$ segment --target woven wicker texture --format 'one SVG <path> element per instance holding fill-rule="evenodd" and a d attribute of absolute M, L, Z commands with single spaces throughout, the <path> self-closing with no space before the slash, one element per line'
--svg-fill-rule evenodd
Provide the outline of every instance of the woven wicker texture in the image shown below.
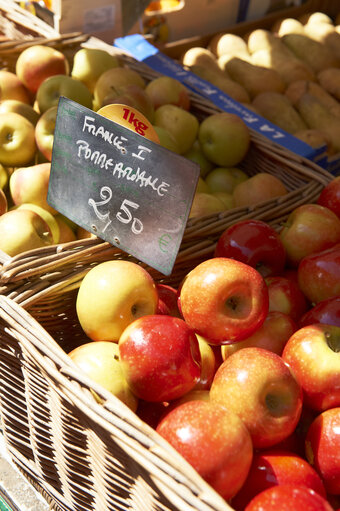
<path fill-rule="evenodd" d="M 10 453 L 17 466 L 49 501 L 52 509 L 70 511 L 132 510 L 137 511 L 227 511 L 231 509 L 166 442 L 115 397 L 83 376 L 65 353 L 81 342 L 83 334 L 75 313 L 75 298 L 82 278 L 95 264 L 115 258 L 134 259 L 101 239 L 88 239 L 31 251 L 11 258 L 4 253 L 0 254 L 0 412 L 3 432 Z M 287 196 L 248 208 L 240 208 L 216 215 L 189 220 L 172 275 L 166 278 L 151 268 L 147 268 L 156 280 L 177 285 L 191 268 L 212 254 L 219 235 L 230 225 L 243 218 L 256 218 L 266 220 L 277 229 L 295 207 L 301 204 L 315 201 L 323 186 L 333 177 L 315 164 L 286 151 L 253 132 L 251 149 L 241 166 L 250 176 L 262 170 L 279 176 L 290 190 Z M 102 47 L 112 52 L 119 51 L 94 38 L 81 34 L 56 35 L 53 31 L 48 33 L 20 17 L 10 2 L 0 0 L 1 29 L 13 39 L 0 44 L 0 61 L 2 66 L 13 70 L 18 55 L 28 45 L 39 43 L 48 44 L 65 52 L 71 62 L 75 52 L 82 46 Z M 210 103 L 192 93 L 192 110 L 201 119 L 218 110 Z M 120 52 L 123 62 L 136 69 L 148 80 L 157 75 L 153 71 Z M 104 400 L 100 406 L 93 397 L 90 387 Z"/>

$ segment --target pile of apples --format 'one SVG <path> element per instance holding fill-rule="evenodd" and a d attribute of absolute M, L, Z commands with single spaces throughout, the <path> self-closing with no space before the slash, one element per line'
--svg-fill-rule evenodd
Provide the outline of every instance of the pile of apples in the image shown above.
<path fill-rule="evenodd" d="M 90 270 L 81 282 L 76 301 L 76 310 L 84 335 L 83 341 L 68 354 L 73 362 L 93 380 L 120 399 L 144 421 L 171 444 L 226 501 L 236 511 L 332 511 L 340 509 L 340 177 L 336 177 L 322 191 L 317 202 L 296 207 L 278 233 L 265 221 L 250 219 L 236 222 L 222 233 L 215 247 L 214 256 L 198 264 L 186 275 L 177 289 L 153 280 L 148 271 L 134 262 L 119 260 L 103 262 Z"/>
<path fill-rule="evenodd" d="M 209 81 L 236 100 L 291 134 L 315 148 L 325 145 L 329 157 L 340 153 L 340 11 L 334 19 L 323 12 L 308 12 L 297 18 L 279 18 L 271 28 L 256 28 L 243 36 L 224 31 L 213 36 L 206 47 L 193 46 L 179 56 L 182 64 L 196 74 Z"/>
<path fill-rule="evenodd" d="M 237 115 L 221 112 L 210 115 L 201 120 L 191 110 L 191 97 L 187 87 L 171 77 L 159 76 L 148 81 L 139 73 L 127 65 L 114 54 L 100 48 L 79 48 L 70 62 L 62 51 L 46 45 L 37 44 L 24 49 L 17 58 L 15 71 L 0 70 L 0 250 L 11 256 L 33 249 L 54 244 L 65 243 L 93 235 L 72 222 L 50 206 L 47 201 L 47 195 L 51 165 L 54 134 L 59 98 L 64 96 L 101 114 L 111 104 L 124 104 L 135 109 L 142 118 L 153 127 L 159 142 L 164 147 L 197 163 L 200 168 L 200 177 L 189 217 L 199 217 L 262 201 L 286 194 L 288 190 L 280 179 L 267 172 L 261 172 L 251 177 L 241 168 L 242 162 L 248 153 L 251 143 L 250 133 L 246 124 Z M 132 129 L 131 125 L 111 113 L 106 116 Z"/>

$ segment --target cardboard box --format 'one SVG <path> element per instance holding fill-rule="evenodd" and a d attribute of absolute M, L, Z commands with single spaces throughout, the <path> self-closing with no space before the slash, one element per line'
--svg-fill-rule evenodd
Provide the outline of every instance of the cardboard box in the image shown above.
<path fill-rule="evenodd" d="M 149 0 L 83 0 L 80 2 L 73 0 L 52 0 L 52 7 L 54 28 L 61 34 L 73 32 L 80 32 L 92 35 L 101 39 L 110 44 L 113 43 L 114 38 L 127 34 L 136 21 L 144 11 L 145 7 L 149 4 Z"/>

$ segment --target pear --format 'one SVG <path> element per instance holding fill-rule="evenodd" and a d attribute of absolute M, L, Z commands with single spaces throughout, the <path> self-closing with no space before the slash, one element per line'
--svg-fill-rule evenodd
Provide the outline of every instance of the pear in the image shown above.
<path fill-rule="evenodd" d="M 340 101 L 340 68 L 329 68 L 322 71 L 318 74 L 317 78 L 321 86 L 329 93 L 339 101 Z"/>
<path fill-rule="evenodd" d="M 190 67 L 194 65 L 198 65 L 212 69 L 218 70 L 219 69 L 216 56 L 212 53 L 209 49 L 201 47 L 193 47 L 184 52 L 185 53 L 181 56 L 180 60 L 183 66 L 186 66 Z"/>
<path fill-rule="evenodd" d="M 229 78 L 227 74 L 219 69 L 217 70 L 202 66 L 197 65 L 189 67 L 191 71 L 201 78 L 209 82 L 220 89 L 225 93 L 237 101 L 243 103 L 249 103 L 250 99 L 249 95 L 245 88 L 240 84 L 233 80 Z"/>
<path fill-rule="evenodd" d="M 265 92 L 256 96 L 252 103 L 262 116 L 289 133 L 293 134 L 297 131 L 307 129 L 307 125 L 285 95 L 274 92 Z"/>
<path fill-rule="evenodd" d="M 331 17 L 325 13 L 318 11 L 314 11 L 316 12 L 308 12 L 304 14 L 299 17 L 299 21 L 304 25 L 309 24 L 317 24 L 322 23 L 329 24 L 333 24 L 333 21 Z"/>
<path fill-rule="evenodd" d="M 286 87 L 284 82 L 280 75 L 273 69 L 269 69 L 265 67 L 256 65 L 241 59 L 237 57 L 233 57 L 225 63 L 225 69 L 231 78 L 242 85 L 247 91 L 251 98 L 253 98 L 258 94 L 262 92 L 268 91 L 283 92 Z"/>
<path fill-rule="evenodd" d="M 331 94 L 327 92 L 323 86 L 316 82 L 305 80 L 297 80 L 297 81 L 290 83 L 285 92 L 286 97 L 290 100 L 293 105 L 295 106 L 301 95 L 307 92 L 318 98 L 328 109 L 330 112 L 340 118 L 340 104 Z"/>
<path fill-rule="evenodd" d="M 315 40 L 320 42 L 330 49 L 330 50 L 339 61 L 340 59 L 340 34 L 336 30 L 334 25 L 326 23 L 308 23 L 305 27 L 305 33 Z"/>
<path fill-rule="evenodd" d="M 331 142 L 332 149 L 336 152 L 340 152 L 340 119 L 331 113 L 329 111 L 321 101 L 310 93 L 304 93 L 299 99 L 296 106 L 297 109 L 309 128 L 322 130 L 327 134 Z"/>
<path fill-rule="evenodd" d="M 271 31 L 275 33 L 279 36 L 281 37 L 286 34 L 303 34 L 304 32 L 304 27 L 302 23 L 298 20 L 294 18 L 285 18 L 283 19 L 277 20 L 277 21 L 272 27 Z"/>
<path fill-rule="evenodd" d="M 266 49 L 269 50 L 273 49 L 273 47 L 278 46 L 283 47 L 285 51 L 286 48 L 277 36 L 268 30 L 259 28 L 250 32 L 247 38 L 248 50 L 250 54 L 252 54 L 260 50 Z M 286 52 L 289 54 L 289 51 Z"/>
<path fill-rule="evenodd" d="M 281 39 L 287 47 L 291 49 L 296 56 L 305 62 L 317 73 L 324 69 L 331 67 L 338 67 L 339 63 L 338 59 L 334 56 L 332 52 L 328 47 L 306 35 L 302 34 L 294 34 L 292 33 L 283 35 Z"/>
<path fill-rule="evenodd" d="M 326 152 L 329 156 L 334 154 L 329 136 L 323 131 L 316 129 L 306 129 L 294 133 L 294 137 L 298 138 L 314 148 L 318 148 L 322 146 L 326 146 Z"/>
<path fill-rule="evenodd" d="M 222 55 L 226 53 L 232 54 L 234 56 L 245 57 L 249 56 L 247 44 L 244 39 L 240 36 L 235 34 L 229 33 L 218 33 L 211 39 L 209 43 L 208 48 L 216 57 L 220 57 Z"/>

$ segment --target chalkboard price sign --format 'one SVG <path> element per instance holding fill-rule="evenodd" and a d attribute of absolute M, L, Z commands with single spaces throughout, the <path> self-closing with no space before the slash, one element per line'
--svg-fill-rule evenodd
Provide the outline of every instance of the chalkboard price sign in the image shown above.
<path fill-rule="evenodd" d="M 184 233 L 200 172 L 198 164 L 168 150 L 160 145 L 65 97 L 61 97 L 59 101 L 56 122 L 47 202 L 61 213 L 80 226 L 166 275 L 171 274 Z"/>

